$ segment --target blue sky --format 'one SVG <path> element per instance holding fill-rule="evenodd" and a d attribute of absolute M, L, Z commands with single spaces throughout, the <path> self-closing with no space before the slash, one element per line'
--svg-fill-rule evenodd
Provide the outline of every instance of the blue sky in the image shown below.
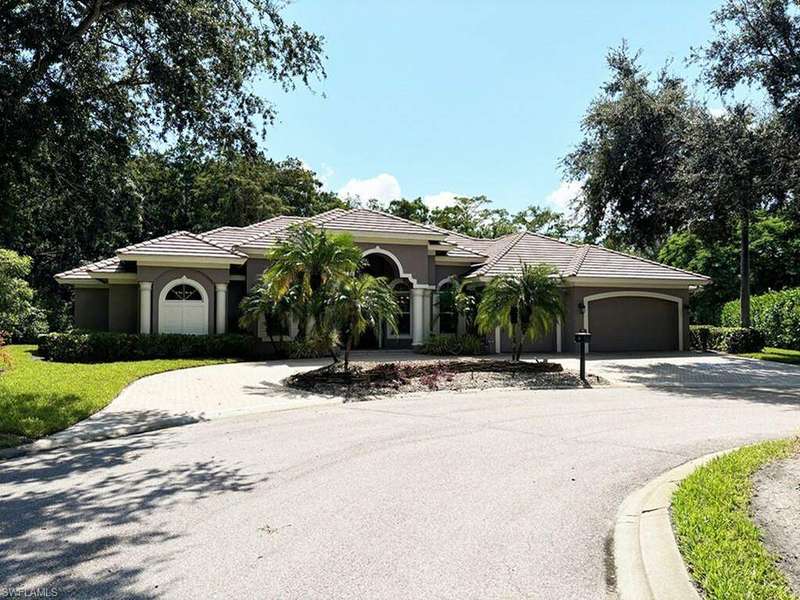
<path fill-rule="evenodd" d="M 408 198 L 422 196 L 435 206 L 453 195 L 487 195 L 496 206 L 516 211 L 532 204 L 559 207 L 566 194 L 558 160 L 580 140 L 580 119 L 607 75 L 605 54 L 625 37 L 633 49 L 643 49 L 642 64 L 655 71 L 668 59 L 674 59 L 674 68 L 694 78 L 698 71 L 683 64 L 691 48 L 711 38 L 710 13 L 722 0 L 521 2 L 411 1 L 298 0 L 286 9 L 286 16 L 326 38 L 326 79 L 313 85 L 314 92 L 301 88 L 287 94 L 269 83 L 258 83 L 257 90 L 277 105 L 279 121 L 268 131 L 267 152 L 275 159 L 296 155 L 316 171 L 329 189 L 388 199 L 399 193 Z"/>

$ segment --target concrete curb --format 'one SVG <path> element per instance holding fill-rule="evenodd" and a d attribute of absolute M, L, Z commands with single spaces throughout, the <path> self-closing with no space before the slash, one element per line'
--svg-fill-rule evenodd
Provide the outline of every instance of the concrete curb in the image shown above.
<path fill-rule="evenodd" d="M 660 475 L 629 495 L 620 506 L 614 528 L 614 558 L 616 578 L 616 592 L 613 596 L 621 600 L 700 600 L 700 596 L 691 579 L 678 548 L 673 532 L 669 511 L 672 497 L 680 482 L 698 468 L 715 458 L 738 449 L 737 448 L 709 454 L 690 461 Z"/>

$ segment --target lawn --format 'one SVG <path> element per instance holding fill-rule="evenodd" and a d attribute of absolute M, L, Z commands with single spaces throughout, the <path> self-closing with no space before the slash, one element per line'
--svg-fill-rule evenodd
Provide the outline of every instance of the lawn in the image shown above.
<path fill-rule="evenodd" d="M 0 374 L 0 447 L 9 447 L 62 430 L 100 410 L 110 403 L 126 385 L 141 377 L 176 369 L 222 363 L 231 361 L 212 359 L 165 359 L 93 364 L 51 362 L 37 359 L 32 353 L 36 347 L 31 345 L 13 345 L 9 347 L 13 366 Z"/>
<path fill-rule="evenodd" d="M 769 347 L 765 347 L 761 352 L 744 354 L 741 356 L 745 356 L 758 359 L 791 364 L 800 364 L 800 351 Z"/>
<path fill-rule="evenodd" d="M 784 576 L 776 566 L 777 559 L 761 544 L 759 531 L 749 517 L 749 508 L 752 491 L 751 476 L 762 466 L 798 450 L 798 440 L 783 440 L 763 443 L 748 447 L 717 458 L 696 471 L 681 483 L 672 500 L 672 517 L 680 550 L 695 580 L 708 600 L 786 600 L 795 599 Z"/>

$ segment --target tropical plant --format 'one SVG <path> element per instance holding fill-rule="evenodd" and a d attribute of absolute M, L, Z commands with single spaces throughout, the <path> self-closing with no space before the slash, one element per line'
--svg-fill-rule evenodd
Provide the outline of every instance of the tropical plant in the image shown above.
<path fill-rule="evenodd" d="M 275 337 L 288 336 L 288 319 L 292 316 L 297 316 L 299 304 L 297 300 L 300 292 L 299 286 L 294 286 L 284 295 L 277 297 L 272 288 L 271 282 L 262 275 L 261 279 L 241 302 L 239 324 L 244 329 L 257 328 L 260 318 L 264 319 L 265 332 L 276 354 L 281 352 Z"/>
<path fill-rule="evenodd" d="M 495 277 L 485 288 L 478 308 L 477 321 L 481 333 L 489 333 L 499 326 L 505 328 L 508 332 L 513 344 L 512 361 L 520 361 L 523 344 L 526 340 L 534 340 L 547 334 L 559 319 L 565 318 L 558 274 L 551 266 L 522 264 L 518 274 Z"/>
<path fill-rule="evenodd" d="M 399 312 L 399 305 L 391 288 L 384 277 L 375 278 L 367 273 L 340 279 L 330 298 L 328 316 L 330 328 L 340 332 L 344 345 L 344 368 L 346 372 L 349 368 L 349 357 L 353 346 L 368 328 L 378 329 L 382 321 L 391 331 L 397 331 Z"/>
<path fill-rule="evenodd" d="M 30 274 L 32 261 L 29 257 L 22 256 L 13 251 L 0 248 L 0 331 L 5 331 L 11 340 L 34 340 L 38 335 L 47 332 L 47 324 L 44 312 L 36 305 L 36 296 L 27 279 Z"/>
<path fill-rule="evenodd" d="M 339 281 L 354 274 L 362 266 L 362 251 L 353 241 L 351 236 L 344 234 L 333 235 L 305 224 L 293 229 L 287 239 L 279 243 L 267 256 L 270 266 L 264 275 L 264 281 L 268 282 L 274 301 L 280 301 L 292 292 L 296 294 L 295 300 L 300 317 L 299 338 L 305 337 L 308 320 L 312 320 L 312 333 L 319 338 L 325 337 L 323 329 L 328 321 L 325 317 L 327 302 Z"/>

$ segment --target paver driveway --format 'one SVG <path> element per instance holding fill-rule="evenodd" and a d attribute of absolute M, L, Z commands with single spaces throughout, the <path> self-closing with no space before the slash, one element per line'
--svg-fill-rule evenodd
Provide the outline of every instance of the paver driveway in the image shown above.
<path fill-rule="evenodd" d="M 604 389 L 519 392 L 442 393 L 229 418 L 0 463 L 0 588 L 55 586 L 63 597 L 175 598 L 221 596 L 268 598 L 510 598 L 603 598 L 606 592 L 605 545 L 619 503 L 629 492 L 662 471 L 703 453 L 770 437 L 788 435 L 800 429 L 800 391 L 788 385 L 767 389 L 674 386 L 660 390 L 631 385 Z M 747 363 L 757 381 L 775 382 L 775 377 L 758 375 L 764 363 Z M 785 366 L 784 381 L 797 371 Z"/>

